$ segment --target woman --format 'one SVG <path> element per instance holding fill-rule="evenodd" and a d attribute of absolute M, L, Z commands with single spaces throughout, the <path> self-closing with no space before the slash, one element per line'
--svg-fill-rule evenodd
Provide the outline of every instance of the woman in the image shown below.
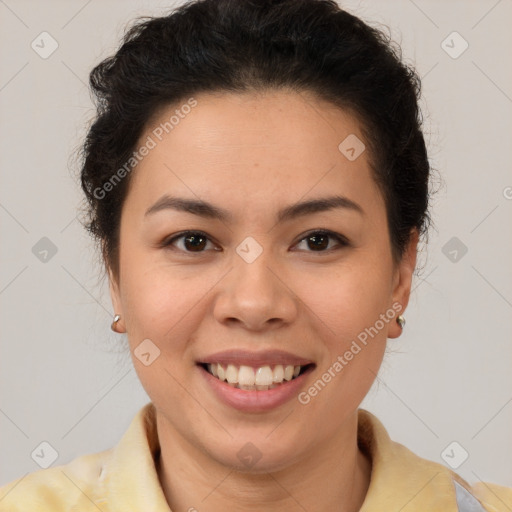
<path fill-rule="evenodd" d="M 169 16 L 146 20 L 131 28 L 118 52 L 91 71 L 91 83 L 98 101 L 98 115 L 85 140 L 82 185 L 90 207 L 89 230 L 100 243 L 114 308 L 113 330 L 128 336 L 135 370 L 152 401 L 139 411 L 120 443 L 112 450 L 80 457 L 66 465 L 36 472 L 1 489 L 0 510 L 79 511 L 353 510 L 494 511 L 512 507 L 512 490 L 491 484 L 471 485 L 445 466 L 420 458 L 390 438 L 376 416 L 358 407 L 376 379 L 388 339 L 401 336 L 419 239 L 428 230 L 429 168 L 418 106 L 420 83 L 415 71 L 404 64 L 386 36 L 341 9 L 333 0 L 205 0 L 186 3 Z"/>

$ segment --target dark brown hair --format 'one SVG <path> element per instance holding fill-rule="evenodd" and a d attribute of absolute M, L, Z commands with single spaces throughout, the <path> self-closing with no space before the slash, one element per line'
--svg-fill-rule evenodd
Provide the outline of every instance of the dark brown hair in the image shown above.
<path fill-rule="evenodd" d="M 121 208 L 128 189 L 131 173 L 127 173 L 106 192 L 104 186 L 129 160 L 144 129 L 160 108 L 183 101 L 202 92 L 247 92 L 284 88 L 299 92 L 307 91 L 356 115 L 362 126 L 374 176 L 385 200 L 394 259 L 400 258 L 414 228 L 422 234 L 428 229 L 429 176 L 430 168 L 421 126 L 422 121 L 418 103 L 420 96 L 420 80 L 414 69 L 403 62 L 400 49 L 384 33 L 341 9 L 334 0 L 193 0 L 182 5 L 167 16 L 139 19 L 126 33 L 119 51 L 95 67 L 90 74 L 90 84 L 95 95 L 97 115 L 87 135 L 82 151 L 81 184 L 87 200 L 87 228 L 100 243 L 104 261 L 118 277 L 118 251 Z"/>

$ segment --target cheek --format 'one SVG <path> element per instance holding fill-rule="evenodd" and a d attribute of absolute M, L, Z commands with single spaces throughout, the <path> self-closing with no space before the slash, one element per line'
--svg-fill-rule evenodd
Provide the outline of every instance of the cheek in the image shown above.
<path fill-rule="evenodd" d="M 201 278 L 198 278 L 198 269 L 187 269 L 183 266 L 172 266 L 156 262 L 146 256 L 133 253 L 122 261 L 124 268 L 122 296 L 123 309 L 126 313 L 126 327 L 132 350 L 142 340 L 148 338 L 154 341 L 164 353 L 183 353 L 187 348 L 186 340 L 192 338 L 194 326 L 199 325 L 201 316 L 206 314 L 205 308 L 207 301 L 203 300 L 218 279 L 209 274 L 201 273 Z"/>
<path fill-rule="evenodd" d="M 356 338 L 359 333 L 376 322 L 381 314 L 388 310 L 391 293 L 391 275 L 387 264 L 376 264 L 372 259 L 360 254 L 320 272 L 316 271 L 312 273 L 305 272 L 298 274 L 294 280 L 294 288 L 298 296 L 302 298 L 308 309 L 314 313 L 313 318 L 318 318 L 327 339 L 334 340 L 335 344 L 349 341 Z"/>
<path fill-rule="evenodd" d="M 370 265 L 361 258 L 358 262 L 350 265 L 342 265 L 327 277 L 315 280 L 316 285 L 312 288 L 310 279 L 303 279 L 301 296 L 307 297 L 307 305 L 321 321 L 315 321 L 315 328 L 319 325 L 319 334 L 325 350 L 318 369 L 317 379 L 305 392 L 302 398 L 315 422 L 315 429 L 328 435 L 336 430 L 341 412 L 355 409 L 367 394 L 377 375 L 385 352 L 388 329 L 395 313 L 389 308 L 390 290 L 388 284 L 390 277 L 386 265 Z M 382 317 L 387 311 L 389 318 Z"/>
<path fill-rule="evenodd" d="M 126 328 L 134 367 L 145 390 L 155 403 L 166 403 L 170 395 L 187 400 L 180 383 L 186 382 L 187 375 L 194 365 L 193 360 L 189 353 L 194 330 L 200 323 L 200 317 L 205 314 L 201 299 L 209 288 L 206 283 L 196 280 L 188 282 L 176 276 L 177 272 L 169 268 L 163 269 L 157 265 L 136 265 L 131 261 L 131 267 L 127 267 L 123 282 L 123 309 L 126 308 L 127 316 Z M 145 340 L 150 340 L 149 348 L 143 351 L 152 354 L 158 354 L 152 362 L 146 366 L 143 360 L 138 358 L 137 354 L 142 354 L 142 343 L 149 343 Z"/>

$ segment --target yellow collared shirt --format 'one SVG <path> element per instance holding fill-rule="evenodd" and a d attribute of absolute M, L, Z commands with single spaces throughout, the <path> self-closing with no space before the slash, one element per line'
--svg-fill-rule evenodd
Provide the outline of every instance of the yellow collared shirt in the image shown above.
<path fill-rule="evenodd" d="M 170 512 L 155 468 L 155 456 L 159 450 L 155 406 L 150 402 L 137 413 L 125 434 L 114 448 L 97 453 L 81 456 L 66 464 L 30 473 L 0 488 L 0 512 Z M 358 409 L 358 443 L 372 461 L 371 482 L 360 512 L 502 512 L 512 512 L 512 488 L 481 482 L 472 486 L 445 466 L 419 457 L 404 446 L 391 440 L 382 423 L 371 413 L 363 409 Z"/>

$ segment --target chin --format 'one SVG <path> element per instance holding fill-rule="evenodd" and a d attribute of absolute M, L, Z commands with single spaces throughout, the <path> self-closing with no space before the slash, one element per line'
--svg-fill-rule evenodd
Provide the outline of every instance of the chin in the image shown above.
<path fill-rule="evenodd" d="M 303 450 L 304 446 L 301 442 L 296 446 L 291 443 L 283 445 L 282 440 L 287 438 L 281 433 L 276 435 L 274 439 L 267 438 L 268 433 L 266 432 L 259 436 L 241 436 L 231 442 L 227 443 L 223 446 L 218 444 L 208 450 L 211 458 L 215 460 L 220 464 L 241 473 L 245 473 L 253 475 L 277 472 L 285 469 L 296 463 L 300 455 L 299 450 Z"/>

